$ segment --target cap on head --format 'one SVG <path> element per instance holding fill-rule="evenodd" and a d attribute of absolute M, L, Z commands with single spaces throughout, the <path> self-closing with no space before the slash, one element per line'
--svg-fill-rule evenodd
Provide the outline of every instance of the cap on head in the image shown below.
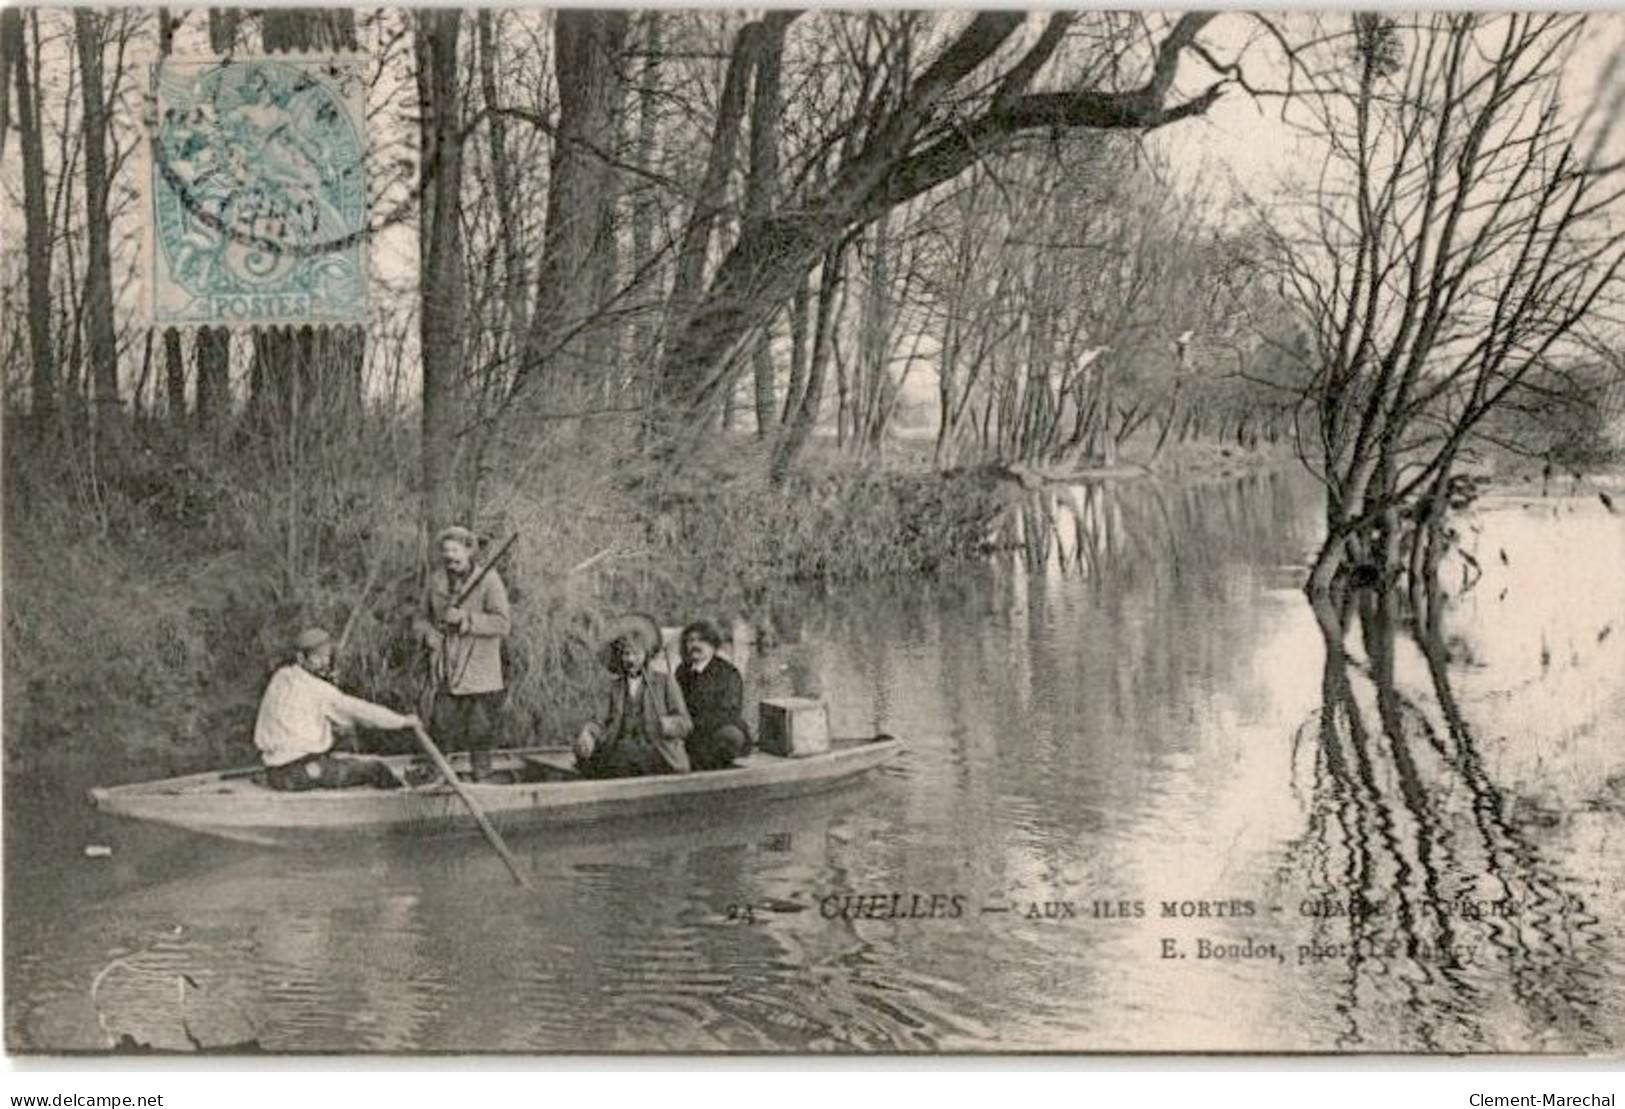
<path fill-rule="evenodd" d="M 310 653 L 331 642 L 331 637 L 325 629 L 318 627 L 310 627 L 299 633 L 294 642 L 296 649 L 302 653 Z"/>
<path fill-rule="evenodd" d="M 447 541 L 455 541 L 466 547 L 471 549 L 476 546 L 476 537 L 470 529 L 459 525 L 453 525 L 442 530 L 436 537 L 436 543 L 441 544 Z"/>

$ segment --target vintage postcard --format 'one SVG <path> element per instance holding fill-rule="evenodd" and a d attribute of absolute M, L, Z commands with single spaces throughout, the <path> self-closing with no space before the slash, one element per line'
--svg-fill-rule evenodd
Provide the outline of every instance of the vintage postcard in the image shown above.
<path fill-rule="evenodd" d="M 441 8 L 6 8 L 0 12 L 0 336 L 4 357 L 4 1042 L 9 1054 L 1208 1053 L 1614 1058 L 1625 1042 L 1625 15 L 1536 12 Z"/>

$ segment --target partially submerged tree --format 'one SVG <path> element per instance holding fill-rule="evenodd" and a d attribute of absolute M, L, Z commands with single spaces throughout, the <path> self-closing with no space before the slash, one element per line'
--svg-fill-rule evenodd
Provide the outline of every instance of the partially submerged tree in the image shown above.
<path fill-rule="evenodd" d="M 1390 577 L 1404 561 L 1403 543 L 1421 534 L 1411 551 L 1439 555 L 1452 469 L 1483 420 L 1559 357 L 1581 321 L 1619 296 L 1625 237 L 1617 207 L 1625 181 L 1619 167 L 1588 158 L 1558 88 L 1563 65 L 1587 27 L 1586 17 L 1558 14 L 1488 14 L 1456 12 L 1407 19 L 1355 14 L 1297 61 L 1313 78 L 1297 103 L 1301 123 L 1325 145 L 1325 163 L 1295 222 L 1279 224 L 1274 243 L 1286 293 L 1313 328 L 1305 455 L 1327 486 L 1327 539 L 1310 575 L 1311 594 L 1328 595 L 1344 567 L 1358 561 L 1374 581 Z"/>

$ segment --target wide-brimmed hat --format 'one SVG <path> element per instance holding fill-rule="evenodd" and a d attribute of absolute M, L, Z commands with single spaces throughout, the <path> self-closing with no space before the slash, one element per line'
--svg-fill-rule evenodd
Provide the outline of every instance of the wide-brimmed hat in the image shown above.
<path fill-rule="evenodd" d="M 611 619 L 606 625 L 603 641 L 599 649 L 599 659 L 611 671 L 617 671 L 619 660 L 614 646 L 622 639 L 627 639 L 641 647 L 646 661 L 661 650 L 663 639 L 659 623 L 646 613 L 637 612 L 624 614 Z"/>

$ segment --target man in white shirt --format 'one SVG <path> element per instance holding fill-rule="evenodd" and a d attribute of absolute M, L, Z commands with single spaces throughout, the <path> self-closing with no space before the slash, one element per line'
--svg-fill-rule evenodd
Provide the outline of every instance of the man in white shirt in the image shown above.
<path fill-rule="evenodd" d="M 324 628 L 310 628 L 300 634 L 295 641 L 295 660 L 274 672 L 262 697 L 254 732 L 255 743 L 266 766 L 267 785 L 278 790 L 302 790 L 369 785 L 392 789 L 402 785 L 384 762 L 374 759 L 333 756 L 334 730 L 362 725 L 382 730 L 405 729 L 419 725 L 416 715 L 404 715 L 342 692 L 329 681 L 333 660 L 333 643 Z"/>

